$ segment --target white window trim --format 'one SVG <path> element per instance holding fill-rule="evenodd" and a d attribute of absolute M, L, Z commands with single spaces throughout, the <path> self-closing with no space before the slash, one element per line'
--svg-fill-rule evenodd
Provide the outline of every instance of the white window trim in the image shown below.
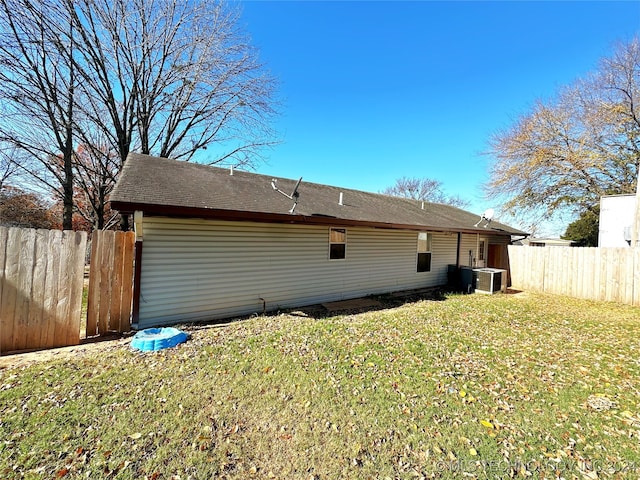
<path fill-rule="evenodd" d="M 432 232 L 422 231 L 418 233 L 417 237 L 416 250 L 416 274 L 424 274 L 432 272 L 433 252 L 433 236 Z M 427 252 L 430 256 L 429 269 L 424 271 L 418 271 L 418 263 L 419 255 Z M 427 250 L 422 251 L 419 249 L 420 241 L 420 234 L 427 234 Z"/>

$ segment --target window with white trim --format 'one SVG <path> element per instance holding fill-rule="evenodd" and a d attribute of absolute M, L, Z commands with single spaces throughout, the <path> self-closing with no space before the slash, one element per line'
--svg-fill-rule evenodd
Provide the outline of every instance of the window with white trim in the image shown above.
<path fill-rule="evenodd" d="M 432 245 L 432 234 L 427 232 L 418 232 L 417 249 L 417 272 L 429 272 L 431 269 Z"/>
<path fill-rule="evenodd" d="M 329 237 L 329 259 L 333 260 L 344 259 L 346 258 L 346 229 L 342 228 L 330 228 Z"/>

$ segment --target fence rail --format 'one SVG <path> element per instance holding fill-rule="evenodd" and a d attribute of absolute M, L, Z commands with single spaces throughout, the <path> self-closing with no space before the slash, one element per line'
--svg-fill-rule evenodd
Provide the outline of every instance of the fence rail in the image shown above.
<path fill-rule="evenodd" d="M 640 306 L 640 248 L 596 248 L 508 246 L 508 248 L 513 288 L 559 294 L 580 298 L 604 301 L 611 301 Z"/>
<path fill-rule="evenodd" d="M 80 323 L 83 287 L 84 261 L 87 237 L 86 232 L 55 231 L 0 227 L 0 353 L 11 351 L 45 348 L 78 344 L 80 340 Z"/>

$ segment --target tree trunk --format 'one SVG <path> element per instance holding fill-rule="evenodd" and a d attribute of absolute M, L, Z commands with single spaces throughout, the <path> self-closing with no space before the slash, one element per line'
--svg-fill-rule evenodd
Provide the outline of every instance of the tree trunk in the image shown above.
<path fill-rule="evenodd" d="M 94 224 L 94 230 L 102 230 L 104 227 L 104 215 L 106 199 L 105 198 L 105 188 L 102 184 L 99 189 L 99 196 L 98 203 L 95 209 L 95 216 L 96 216 Z"/>
<path fill-rule="evenodd" d="M 74 181 L 72 165 L 72 147 L 71 138 L 68 138 L 67 143 L 71 148 L 66 152 L 64 154 L 64 171 L 63 194 L 63 224 L 62 226 L 63 230 L 73 230 L 74 193 Z"/>

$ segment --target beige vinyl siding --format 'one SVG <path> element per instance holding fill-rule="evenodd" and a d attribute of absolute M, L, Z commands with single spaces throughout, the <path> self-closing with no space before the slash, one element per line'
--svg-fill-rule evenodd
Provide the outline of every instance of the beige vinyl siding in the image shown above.
<path fill-rule="evenodd" d="M 241 222 L 231 222 L 155 217 L 146 217 L 143 222 L 144 236 L 142 263 L 139 327 L 218 318 L 261 312 L 263 307 L 261 298 L 265 300 L 267 311 L 387 292 L 446 284 L 447 264 L 455 263 L 457 236 L 434 232 L 431 272 L 416 273 L 417 245 L 417 232 L 361 228 L 347 228 L 346 259 L 329 261 L 329 227 Z"/>
<path fill-rule="evenodd" d="M 432 247 L 432 266 L 431 273 L 437 277 L 434 280 L 434 285 L 446 285 L 448 280 L 447 276 L 448 264 L 456 265 L 457 241 L 457 233 L 434 233 Z"/>
<path fill-rule="evenodd" d="M 460 266 L 470 266 L 475 268 L 478 264 L 478 246 L 480 239 L 485 239 L 488 245 L 499 244 L 505 247 L 510 243 L 510 236 L 469 234 L 462 234 L 460 254 Z M 469 263 L 469 251 L 473 250 L 473 259 L 475 259 L 475 264 Z M 487 259 L 485 257 L 485 264 Z"/>
<path fill-rule="evenodd" d="M 478 234 L 462 234 L 461 242 L 460 257 L 460 266 L 466 266 L 475 267 L 475 263 L 469 261 L 469 252 L 471 249 L 473 259 L 477 261 L 478 251 Z"/>

